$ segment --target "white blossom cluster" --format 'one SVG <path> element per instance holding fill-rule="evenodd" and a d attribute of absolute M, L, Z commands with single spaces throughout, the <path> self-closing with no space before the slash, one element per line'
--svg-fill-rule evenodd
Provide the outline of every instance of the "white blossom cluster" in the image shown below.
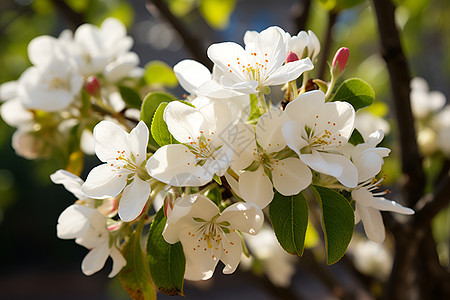
<path fill-rule="evenodd" d="M 114 276 L 127 263 L 120 251 L 135 221 L 150 214 L 152 200 L 163 197 L 167 222 L 162 234 L 166 242 L 172 244 L 181 241 L 186 259 L 185 279 L 204 280 L 211 277 L 219 260 L 225 265 L 223 273 L 233 273 L 239 264 L 243 250 L 242 233 L 257 236 L 264 223 L 263 209 L 271 203 L 275 192 L 285 196 L 297 195 L 313 184 L 348 192 L 355 204 L 356 223 L 361 220 L 368 238 L 379 243 L 385 239 L 385 232 L 380 210 L 412 215 L 412 210 L 384 198 L 385 192 L 376 191 L 381 182 L 376 178 L 390 149 L 377 146 L 385 136 L 382 130 L 376 130 L 356 146 L 348 142 L 355 128 L 355 110 L 349 102 L 331 101 L 329 91 L 297 89 L 296 81 L 314 68 L 313 64 L 320 50 L 319 40 L 311 31 L 292 36 L 278 27 L 271 27 L 261 32 L 247 32 L 244 37 L 245 47 L 231 41 L 210 45 L 207 54 L 214 63 L 213 73 L 194 60 L 183 60 L 173 67 L 181 86 L 190 94 L 185 101 L 171 101 L 165 107 L 163 118 L 168 131 L 176 142 L 164 145 L 152 153 L 148 149 L 150 131 L 144 121 L 140 121 L 129 133 L 113 119 L 102 120 L 93 130 L 95 155 L 104 163 L 91 170 L 85 182 L 71 173 L 60 170 L 51 176 L 53 182 L 62 184 L 79 199 L 60 215 L 57 229 L 59 238 L 71 239 L 91 250 L 81 264 L 83 272 L 88 276 L 102 268 L 109 255 L 115 262 L 110 276 Z M 65 32 L 58 38 L 45 36 L 34 39 L 29 46 L 29 57 L 33 64 L 17 82 L 2 86 L 2 98 L 8 101 L 2 105 L 2 116 L 9 124 L 28 134 L 37 124 L 35 115 L 38 111 L 71 113 L 71 118 L 78 118 L 82 95 L 80 91 L 87 77 L 94 75 L 102 80 L 102 93 L 113 93 L 117 82 L 137 71 L 138 58 L 130 49 L 132 41 L 118 21 L 108 18 L 100 28 L 84 24 L 72 35 Z M 224 209 L 207 197 L 205 191 L 219 184 L 230 190 Z M 282 85 L 289 94 L 289 103 L 283 108 L 267 100 L 271 87 Z M 268 270 L 276 270 L 269 257 L 279 260 L 280 247 L 273 237 L 264 255 Z M 347 59 L 337 56 L 332 67 L 333 76 L 339 76 L 347 63 Z M 30 151 L 22 137 L 15 147 L 18 152 Z M 10 109 L 20 109 L 24 114 L 11 119 Z M 294 271 L 286 269 L 286 278 L 276 284 L 285 285 Z M 261 255 L 253 239 L 250 248 L 255 256 Z M 98 100 L 109 105 L 110 97 L 105 95 Z M 279 266 L 291 265 L 288 256 Z"/>

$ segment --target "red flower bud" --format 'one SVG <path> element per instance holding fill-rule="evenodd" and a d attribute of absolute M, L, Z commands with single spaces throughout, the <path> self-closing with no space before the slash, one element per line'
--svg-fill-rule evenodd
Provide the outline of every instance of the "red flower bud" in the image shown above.
<path fill-rule="evenodd" d="M 299 60 L 298 55 L 291 51 L 287 54 L 286 61 L 286 63 L 297 61 Z"/>
<path fill-rule="evenodd" d="M 344 70 L 348 61 L 349 55 L 349 49 L 345 47 L 341 47 L 336 53 L 333 60 L 332 65 L 332 73 L 337 75 L 339 76 Z"/>
<path fill-rule="evenodd" d="M 99 96 L 101 87 L 100 83 L 97 77 L 93 76 L 89 76 L 86 80 L 85 85 L 85 87 L 89 94 L 90 94 L 93 96 Z"/>

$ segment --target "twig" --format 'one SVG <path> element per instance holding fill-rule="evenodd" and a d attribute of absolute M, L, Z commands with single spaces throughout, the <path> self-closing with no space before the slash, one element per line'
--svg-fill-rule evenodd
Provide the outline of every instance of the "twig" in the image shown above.
<path fill-rule="evenodd" d="M 186 25 L 182 24 L 178 18 L 174 16 L 166 4 L 163 0 L 147 0 L 146 6 L 150 14 L 154 6 L 173 27 L 177 31 L 179 35 L 183 40 L 185 45 L 189 50 L 195 59 L 207 67 L 211 69 L 212 67 L 212 62 L 208 58 L 206 54 L 206 49 L 203 48 L 203 45 L 199 39 L 186 29 Z"/>
<path fill-rule="evenodd" d="M 298 0 L 293 6 L 291 10 L 293 19 L 295 25 L 294 28 L 294 32 L 292 32 L 292 34 L 296 34 L 302 30 L 305 30 L 309 15 L 309 12 L 311 4 L 311 0 Z"/>
<path fill-rule="evenodd" d="M 327 63 L 327 62 L 332 45 L 332 29 L 336 21 L 338 14 L 334 12 L 330 11 L 328 17 L 328 25 L 326 30 L 325 37 L 324 45 L 321 51 L 320 64 L 318 74 L 318 78 L 324 79 L 323 77 L 328 64 Z"/>
<path fill-rule="evenodd" d="M 395 22 L 395 18 L 394 14 L 395 8 L 391 0 L 374 0 L 374 2 L 379 29 L 382 55 L 386 62 L 389 71 L 394 110 L 396 118 L 401 150 L 402 169 L 404 178 L 403 187 L 403 194 L 405 202 L 411 207 L 422 197 L 424 189 L 425 177 L 422 165 L 422 158 L 419 153 L 417 144 L 413 118 L 409 96 L 410 92 L 409 81 L 410 83 L 410 73 L 406 58 L 402 49 L 398 31 Z"/>
<path fill-rule="evenodd" d="M 447 174 L 441 181 L 434 190 L 433 194 L 429 194 L 425 196 L 417 203 L 415 207 L 416 213 L 413 221 L 413 225 L 417 228 L 418 227 L 423 228 L 428 227 L 432 219 L 439 211 L 447 206 L 450 202 L 450 176 L 448 172 Z"/>

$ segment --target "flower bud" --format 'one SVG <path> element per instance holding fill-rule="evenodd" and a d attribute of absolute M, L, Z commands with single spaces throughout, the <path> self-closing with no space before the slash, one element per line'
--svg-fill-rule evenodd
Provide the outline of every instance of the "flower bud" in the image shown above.
<path fill-rule="evenodd" d="M 299 59 L 296 53 L 295 53 L 291 51 L 287 54 L 286 60 L 285 62 L 287 63 L 292 62 L 300 60 Z"/>
<path fill-rule="evenodd" d="M 100 91 L 101 87 L 100 83 L 97 77 L 93 76 L 89 76 L 86 80 L 85 85 L 85 87 L 89 94 L 90 94 L 93 96 L 97 97 L 100 95 Z"/>
<path fill-rule="evenodd" d="M 341 47 L 336 53 L 333 60 L 332 65 L 332 72 L 333 76 L 340 76 L 344 70 L 346 66 L 349 56 L 349 49 L 345 47 Z"/>

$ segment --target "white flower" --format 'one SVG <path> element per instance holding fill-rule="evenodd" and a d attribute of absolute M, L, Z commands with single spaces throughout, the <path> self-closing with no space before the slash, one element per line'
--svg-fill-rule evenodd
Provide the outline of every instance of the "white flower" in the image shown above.
<path fill-rule="evenodd" d="M 180 84 L 186 91 L 190 93 L 190 97 L 188 98 L 195 107 L 200 108 L 214 101 L 224 101 L 231 111 L 236 120 L 247 121 L 250 111 L 250 99 L 249 95 L 244 94 L 231 90 L 225 89 L 213 78 L 213 74 L 202 64 L 196 61 L 187 59 L 179 62 L 173 68 L 175 74 Z"/>
<path fill-rule="evenodd" d="M 410 96 L 412 112 L 415 117 L 422 119 L 428 116 L 433 113 L 437 112 L 445 105 L 446 101 L 445 95 L 439 91 L 429 91 L 429 87 L 425 79 L 418 77 L 412 79 L 410 83 L 411 89 Z"/>
<path fill-rule="evenodd" d="M 308 32 L 304 31 L 300 31 L 296 36 L 293 36 L 288 39 L 288 51 L 294 52 L 300 58 L 309 57 L 313 62 L 318 55 L 320 51 L 320 43 L 316 35 L 310 30 Z"/>
<path fill-rule="evenodd" d="M 30 67 L 21 75 L 19 79 L 18 96 L 24 106 L 29 109 L 35 109 L 47 111 L 57 111 L 65 108 L 71 104 L 79 93 L 82 87 L 83 79 L 73 65 L 62 57 L 54 56 L 52 60 L 45 65 L 34 66 Z"/>
<path fill-rule="evenodd" d="M 75 53 L 74 57 L 81 72 L 85 75 L 93 75 L 99 73 L 103 73 L 106 79 L 111 82 L 116 82 L 125 77 L 136 68 L 139 63 L 139 59 L 136 53 L 129 51 L 133 43 L 133 39 L 126 35 L 126 28 L 119 20 L 112 18 L 108 18 L 101 24 L 100 28 L 91 24 L 83 24 L 74 32 Z"/>
<path fill-rule="evenodd" d="M 65 209 L 58 218 L 57 233 L 58 237 L 62 239 L 76 239 L 75 242 L 91 250 L 82 261 L 82 270 L 85 275 L 91 275 L 103 268 L 106 261 L 110 255 L 113 260 L 113 267 L 111 273 L 107 276 L 112 278 L 120 271 L 122 267 L 126 265 L 126 261 L 115 244 L 110 242 L 110 233 L 107 227 L 105 216 L 101 214 L 98 210 L 78 204 L 74 204 Z"/>
<path fill-rule="evenodd" d="M 288 52 L 284 36 L 281 30 L 277 27 L 270 27 L 260 33 L 255 37 L 253 42 L 247 44 L 245 48 L 233 42 L 226 42 L 211 45 L 208 49 L 208 56 L 213 61 L 223 74 L 220 79 L 220 81 L 223 87 L 248 94 L 253 94 L 259 92 L 265 87 L 282 84 L 298 78 L 304 72 L 314 68 L 309 58 L 304 59 L 289 63 L 284 64 Z"/>
<path fill-rule="evenodd" d="M 391 201 L 382 197 L 388 191 L 374 192 L 379 186 L 382 180 L 378 181 L 374 178 L 380 171 L 383 164 L 383 158 L 389 155 L 390 149 L 375 146 L 384 138 L 383 130 L 378 130 L 370 135 L 366 142 L 358 145 L 353 148 L 351 155 L 353 161 L 358 171 L 358 186 L 350 192 L 355 203 L 355 224 L 362 220 L 366 234 L 369 239 L 375 242 L 381 243 L 385 237 L 385 233 L 384 226 L 380 210 L 397 212 L 404 214 L 414 214 L 413 210 L 402 206 L 394 201 Z"/>
<path fill-rule="evenodd" d="M 177 199 L 172 211 L 168 217 L 163 236 L 167 242 L 173 244 L 181 241 L 186 258 L 186 269 L 185 278 L 189 280 L 205 280 L 211 277 L 219 260 L 226 264 L 223 273 L 230 274 L 234 272 L 241 258 L 242 251 L 241 238 L 237 230 L 251 234 L 257 234 L 262 226 L 264 217 L 262 212 L 257 206 L 247 203 L 236 203 L 230 206 L 220 213 L 218 207 L 209 199 L 202 195 L 191 195 Z"/>
<path fill-rule="evenodd" d="M 413 210 L 405 207 L 393 201 L 381 197 L 386 194 L 386 191 L 380 192 L 374 192 L 378 187 L 381 182 L 374 179 L 370 179 L 360 184 L 351 193 L 352 197 L 355 202 L 355 224 L 361 220 L 364 226 L 365 233 L 370 240 L 380 243 L 384 241 L 385 237 L 385 229 L 380 211 L 390 211 L 409 215 L 414 214 Z"/>
<path fill-rule="evenodd" d="M 198 109 L 179 102 L 172 102 L 168 104 L 164 112 L 164 119 L 170 132 L 176 140 L 184 144 L 173 144 L 164 146 L 157 150 L 154 155 L 150 157 L 147 163 L 148 174 L 153 177 L 172 186 L 200 186 L 210 182 L 214 175 L 223 176 L 230 164 L 233 154 L 233 149 L 227 133 L 234 128 L 232 117 L 228 107 L 219 100 Z"/>
<path fill-rule="evenodd" d="M 103 121 L 96 125 L 94 129 L 95 151 L 98 158 L 105 163 L 92 169 L 82 187 L 83 194 L 95 199 L 99 199 L 117 196 L 123 190 L 118 209 L 119 216 L 124 222 L 129 222 L 137 218 L 143 210 L 150 194 L 150 185 L 146 180 L 148 176 L 145 171 L 144 165 L 149 135 L 148 127 L 141 121 L 129 134 L 113 123 L 108 121 Z"/>
<path fill-rule="evenodd" d="M 61 184 L 77 198 L 76 203 L 84 206 L 97 209 L 101 213 L 106 217 L 112 217 L 117 214 L 117 202 L 115 198 L 109 198 L 102 200 L 98 200 L 87 197 L 82 191 L 82 186 L 84 182 L 81 178 L 65 170 L 61 169 L 50 175 L 50 179 L 56 184 Z"/>
<path fill-rule="evenodd" d="M 250 129 L 243 130 L 247 135 L 246 139 L 252 143 L 246 143 L 244 149 L 234 148 L 238 153 L 230 166 L 239 174 L 239 188 L 238 192 L 246 202 L 252 202 L 263 208 L 269 204 L 273 197 L 273 186 L 279 192 L 285 196 L 298 194 L 302 190 L 309 186 L 312 179 L 312 175 L 310 170 L 302 161 L 295 157 L 289 157 L 285 158 L 278 153 L 286 147 L 286 143 L 281 132 L 281 128 L 288 119 L 287 115 L 282 111 L 274 108 L 260 117 L 256 126 L 256 142 L 254 131 L 250 125 L 241 125 L 242 127 L 246 126 Z M 255 170 L 244 170 L 253 163 L 257 169 Z M 268 174 L 272 174 L 270 180 Z"/>
<path fill-rule="evenodd" d="M 384 132 L 380 129 L 370 134 L 365 143 L 359 144 L 353 148 L 351 158 L 358 171 L 358 182 L 362 182 L 375 177 L 379 173 L 384 162 L 383 158 L 388 156 L 390 152 L 390 149 L 382 147 L 375 147 L 383 140 L 384 136 Z"/>
<path fill-rule="evenodd" d="M 323 92 L 319 91 L 311 91 L 302 94 L 296 99 L 287 105 L 285 111 L 290 120 L 285 123 L 282 128 L 282 133 L 288 146 L 297 153 L 302 161 L 315 171 L 332 176 L 348 187 L 355 187 L 357 184 L 357 170 L 351 161 L 346 157 L 338 153 L 341 147 L 347 143 L 352 133 L 354 124 L 355 112 L 353 107 L 349 103 L 337 101 L 333 102 L 325 103 L 325 96 Z"/>
<path fill-rule="evenodd" d="M 262 264 L 264 271 L 268 277 L 275 285 L 283 287 L 288 287 L 295 272 L 295 263 L 296 257 L 289 254 L 281 248 L 275 236 L 273 229 L 269 226 L 264 226 L 257 235 L 243 235 L 252 255 L 256 257 Z"/>

